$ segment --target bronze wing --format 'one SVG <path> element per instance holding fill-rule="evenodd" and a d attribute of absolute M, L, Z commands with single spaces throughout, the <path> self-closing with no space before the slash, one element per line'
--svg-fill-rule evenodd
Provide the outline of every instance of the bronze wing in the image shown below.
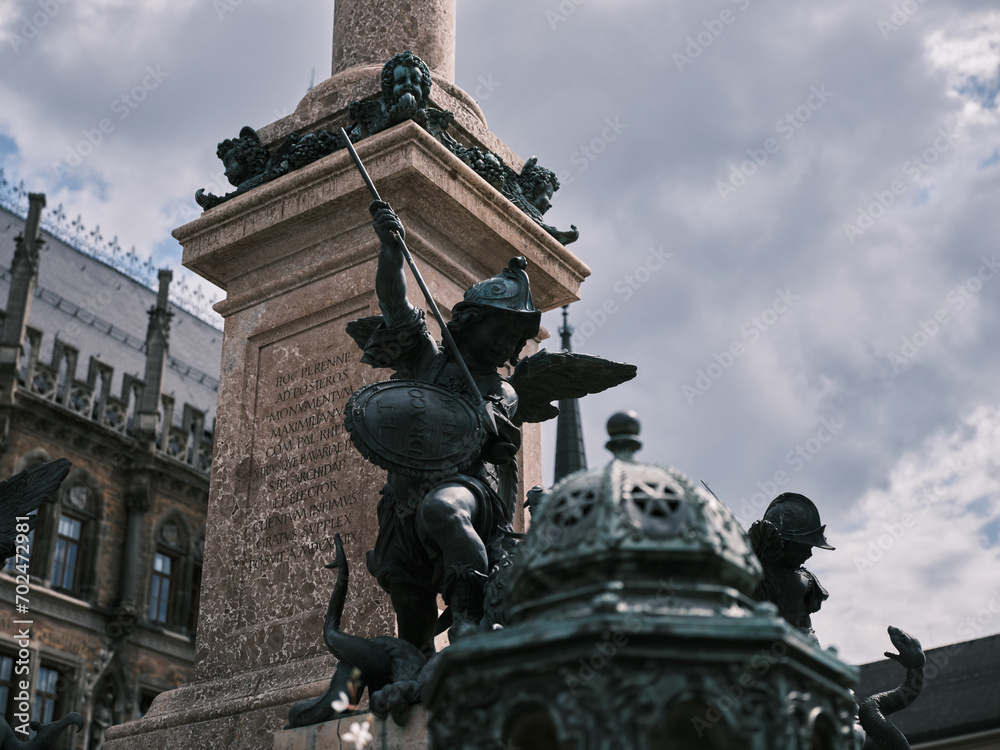
<path fill-rule="evenodd" d="M 634 378 L 637 370 L 635 365 L 610 361 L 597 356 L 571 352 L 560 352 L 552 353 L 542 350 L 520 361 L 508 380 L 518 394 L 518 406 L 514 418 L 516 424 L 545 421 L 559 415 L 559 410 L 552 402 L 559 399 L 578 398 L 591 394 L 598 393 Z"/>
<path fill-rule="evenodd" d="M 31 467 L 0 483 L 0 565 L 16 553 L 16 517 L 27 516 L 37 510 L 40 505 L 49 499 L 58 488 L 67 475 L 71 467 L 69 459 L 62 458 Z M 32 516 L 29 524 L 32 529 L 37 523 L 37 516 Z"/>

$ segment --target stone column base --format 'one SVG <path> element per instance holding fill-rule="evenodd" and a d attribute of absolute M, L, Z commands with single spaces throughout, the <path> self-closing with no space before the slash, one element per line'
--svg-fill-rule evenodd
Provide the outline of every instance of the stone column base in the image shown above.
<path fill-rule="evenodd" d="M 202 595 L 195 654 L 195 682 L 158 696 L 144 719 L 108 729 L 106 750 L 270 750 L 293 702 L 323 694 L 336 663 L 322 644 L 323 625 L 335 576 L 323 566 L 332 559 L 333 533 L 342 533 L 353 574 L 344 614 L 343 631 L 363 637 L 391 635 L 396 624 L 388 597 L 366 573 L 366 555 L 378 535 L 377 504 L 385 475 L 360 455 L 343 431 L 343 407 L 352 391 L 389 374 L 361 364 L 359 348 L 345 328 L 350 321 L 380 312 L 374 288 L 380 244 L 370 225 L 370 196 L 348 153 L 340 151 L 215 207 L 174 233 L 184 248 L 184 265 L 228 292 L 216 308 L 225 318 L 216 438 L 208 509 Z M 392 202 L 407 228 L 406 240 L 436 301 L 447 313 L 473 283 L 493 276 L 515 256 L 526 256 L 535 306 L 544 311 L 573 301 L 589 268 L 416 123 L 406 122 L 358 142 L 357 149 L 378 189 Z M 541 479 L 539 426 L 523 428 L 519 499 Z M 523 529 L 520 501 L 513 525 Z M 410 300 L 425 305 L 411 284 Z"/>
<path fill-rule="evenodd" d="M 355 731 L 353 726 L 369 722 L 369 731 L 373 738 L 364 750 L 426 750 L 427 746 L 425 709 L 419 705 L 411 708 L 402 727 L 397 726 L 391 718 L 382 720 L 369 713 L 357 713 L 335 720 L 312 726 L 283 730 L 275 733 L 274 750 L 347 750 L 353 748 L 353 744 L 344 739 L 344 735 Z"/>
<path fill-rule="evenodd" d="M 317 697 L 327 689 L 335 664 L 334 658 L 324 654 L 281 665 L 208 680 L 197 680 L 157 696 L 145 718 L 108 728 L 105 749 L 110 750 L 179 750 L 184 747 L 201 750 L 231 750 L 235 748 L 271 748 L 274 730 L 287 724 L 288 710 L 295 701 Z"/>

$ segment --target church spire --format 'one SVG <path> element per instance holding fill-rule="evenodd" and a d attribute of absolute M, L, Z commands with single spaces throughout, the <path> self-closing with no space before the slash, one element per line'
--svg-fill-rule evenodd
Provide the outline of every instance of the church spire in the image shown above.
<path fill-rule="evenodd" d="M 557 424 L 554 482 L 572 473 L 587 467 L 586 455 L 578 399 L 561 399 L 558 404 L 559 412 Z M 562 340 L 562 351 L 571 352 L 571 337 L 574 330 L 568 321 L 568 305 L 562 307 L 563 315 L 563 324 L 559 330 Z"/>

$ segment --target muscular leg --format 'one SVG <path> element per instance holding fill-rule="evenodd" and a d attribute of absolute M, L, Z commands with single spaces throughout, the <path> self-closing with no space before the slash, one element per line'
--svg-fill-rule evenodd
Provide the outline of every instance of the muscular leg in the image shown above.
<path fill-rule="evenodd" d="M 436 595 L 432 590 L 419 586 L 393 582 L 390 586 L 390 595 L 393 607 L 396 614 L 399 637 L 415 645 L 429 657 L 434 653 L 434 639 L 438 615 Z"/>
<path fill-rule="evenodd" d="M 473 520 L 477 512 L 478 499 L 465 485 L 455 483 L 443 485 L 422 500 L 416 515 L 417 532 L 423 542 L 433 546 L 440 556 L 446 570 L 457 565 L 466 565 L 485 575 L 488 571 L 488 561 L 486 548 L 473 526 Z"/>
<path fill-rule="evenodd" d="M 477 511 L 478 498 L 468 487 L 457 483 L 442 486 L 423 498 L 416 514 L 416 529 L 422 542 L 440 557 L 444 570 L 442 593 L 447 601 L 453 618 L 450 637 L 453 641 L 458 635 L 477 629 L 483 613 L 483 592 L 488 570 L 488 558 L 485 546 L 473 524 Z"/>

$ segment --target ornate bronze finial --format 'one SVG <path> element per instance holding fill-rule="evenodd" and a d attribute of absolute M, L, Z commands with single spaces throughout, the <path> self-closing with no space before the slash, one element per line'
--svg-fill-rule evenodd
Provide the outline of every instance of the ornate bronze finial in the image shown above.
<path fill-rule="evenodd" d="M 641 429 L 641 424 L 635 411 L 628 410 L 623 412 L 617 412 L 608 419 L 607 428 L 609 439 L 605 447 L 613 453 L 618 460 L 632 460 L 635 453 L 642 448 L 642 443 L 637 439 Z"/>

